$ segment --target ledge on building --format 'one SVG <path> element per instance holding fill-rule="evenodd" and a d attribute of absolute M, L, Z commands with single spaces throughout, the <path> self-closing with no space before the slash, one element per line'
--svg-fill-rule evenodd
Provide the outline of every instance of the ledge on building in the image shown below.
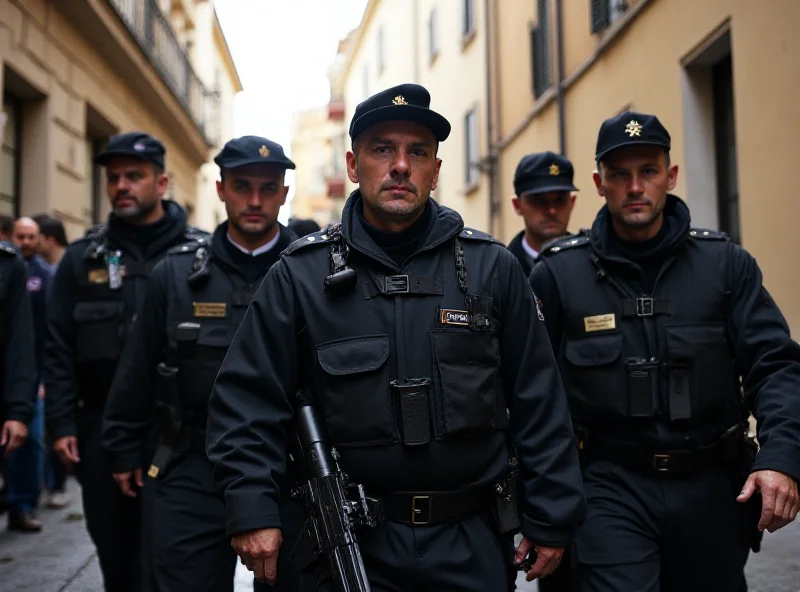
<path fill-rule="evenodd" d="M 345 187 L 345 177 L 335 176 L 326 178 L 326 186 L 327 196 L 330 198 L 343 198 L 346 196 Z"/>

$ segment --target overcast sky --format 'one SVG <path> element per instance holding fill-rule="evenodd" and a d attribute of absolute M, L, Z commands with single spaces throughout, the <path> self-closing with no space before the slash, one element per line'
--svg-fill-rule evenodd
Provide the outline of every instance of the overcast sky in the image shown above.
<path fill-rule="evenodd" d="M 339 41 L 352 29 L 358 26 L 367 0 L 215 0 L 216 10 L 244 88 L 235 102 L 235 136 L 259 135 L 280 143 L 290 154 L 292 112 L 325 105 L 330 97 L 327 71 L 335 56 Z M 288 219 L 289 208 L 283 207 L 281 221 Z M 286 182 L 293 183 L 293 176 L 289 173 Z"/>

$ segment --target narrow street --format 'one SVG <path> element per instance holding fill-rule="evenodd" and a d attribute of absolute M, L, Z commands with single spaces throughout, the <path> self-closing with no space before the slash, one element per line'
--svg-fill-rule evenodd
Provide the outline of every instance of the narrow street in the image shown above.
<path fill-rule="evenodd" d="M 5 529 L 5 515 L 0 533 L 0 592 L 103 592 L 100 573 L 93 547 L 85 530 L 77 484 L 70 479 L 69 492 L 74 503 L 62 510 L 41 509 L 38 514 L 44 523 L 44 530 L 39 534 L 8 533 Z M 800 525 L 796 522 L 774 534 L 766 534 L 762 552 L 752 556 L 747 568 L 749 592 L 800 592 Z M 240 564 L 237 571 L 235 592 L 251 591 L 251 574 Z M 518 590 L 525 592 L 536 592 L 538 587 L 519 578 Z"/>

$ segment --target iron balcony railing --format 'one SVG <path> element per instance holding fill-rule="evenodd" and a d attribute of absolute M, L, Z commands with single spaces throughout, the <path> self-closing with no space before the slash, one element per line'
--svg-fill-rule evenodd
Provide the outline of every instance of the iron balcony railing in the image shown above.
<path fill-rule="evenodd" d="M 214 146 L 219 145 L 220 135 L 219 123 L 220 93 L 218 89 L 211 90 L 206 87 L 193 70 L 188 57 L 178 40 L 169 22 L 158 6 L 156 0 L 108 0 L 110 4 L 156 69 L 163 80 L 170 89 L 204 137 L 209 145 Z"/>

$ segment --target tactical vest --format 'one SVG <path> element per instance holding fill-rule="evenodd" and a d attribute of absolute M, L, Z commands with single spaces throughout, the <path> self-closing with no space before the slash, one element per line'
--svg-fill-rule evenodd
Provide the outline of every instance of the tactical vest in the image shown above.
<path fill-rule="evenodd" d="M 0 260 L 5 262 L 12 261 L 17 253 L 14 247 L 10 244 L 0 240 Z M 5 382 L 5 352 L 0 349 L 0 385 L 4 385 L 0 389 L 4 388 Z M 4 306 L 8 306 L 7 301 L 9 291 L 12 286 L 6 285 L 0 285 L 0 303 Z M 7 343 L 5 332 L 7 328 L 5 323 L 0 323 L 0 346 L 5 347 L 13 347 L 13 343 Z M 5 280 L 5 277 L 0 276 L 0 280 Z M 2 397 L 0 397 L 0 404 L 2 404 Z"/>
<path fill-rule="evenodd" d="M 725 234 L 704 230 L 691 230 L 690 235 L 661 268 L 652 297 L 643 295 L 611 263 L 601 260 L 590 250 L 587 233 L 552 244 L 543 253 L 558 287 L 563 331 L 557 354 L 573 420 L 578 424 L 596 425 L 612 420 L 660 417 L 679 425 L 690 426 L 725 420 L 737 421 L 741 407 L 739 382 L 728 333 L 729 289 L 727 285 L 729 250 Z"/>

